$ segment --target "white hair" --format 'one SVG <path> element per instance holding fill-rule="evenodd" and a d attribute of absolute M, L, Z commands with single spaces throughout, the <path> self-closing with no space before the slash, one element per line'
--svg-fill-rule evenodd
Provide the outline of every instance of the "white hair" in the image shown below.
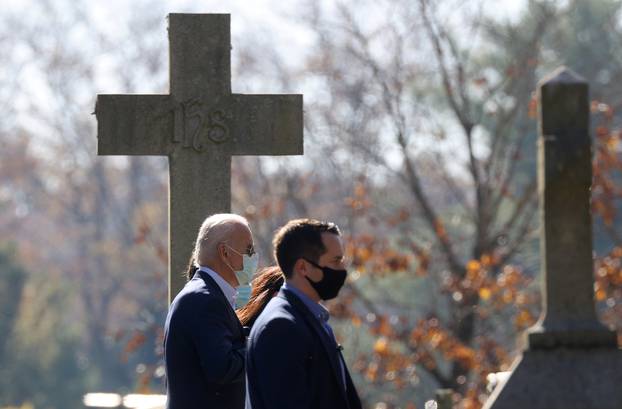
<path fill-rule="evenodd" d="M 215 214 L 208 217 L 204 221 L 201 226 L 197 237 L 193 254 L 194 264 L 198 266 L 205 257 L 209 257 L 215 253 L 218 245 L 223 242 L 227 241 L 236 225 L 243 225 L 251 229 L 246 218 L 235 214 L 224 213 L 222 214 Z"/>

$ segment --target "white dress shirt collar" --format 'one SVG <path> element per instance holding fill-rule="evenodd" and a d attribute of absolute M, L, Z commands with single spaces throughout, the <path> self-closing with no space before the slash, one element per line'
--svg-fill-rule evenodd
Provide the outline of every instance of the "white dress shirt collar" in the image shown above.
<path fill-rule="evenodd" d="M 228 301 L 235 310 L 235 303 L 237 294 L 237 290 L 232 286 L 222 277 L 217 273 L 212 270 L 208 267 L 203 266 L 199 266 L 199 270 L 204 272 L 214 279 L 214 280 L 223 292 Z"/>

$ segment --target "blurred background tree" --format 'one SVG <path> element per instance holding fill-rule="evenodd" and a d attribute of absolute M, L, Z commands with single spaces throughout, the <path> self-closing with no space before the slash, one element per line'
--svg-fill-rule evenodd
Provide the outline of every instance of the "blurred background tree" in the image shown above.
<path fill-rule="evenodd" d="M 337 333 L 367 408 L 420 408 L 439 386 L 454 388 L 460 408 L 478 408 L 486 396 L 486 374 L 507 369 L 516 352 L 517 333 L 533 323 L 539 312 L 538 274 L 539 268 L 535 186 L 536 107 L 533 96 L 537 80 L 556 66 L 565 63 L 591 82 L 595 157 L 593 200 L 596 253 L 596 298 L 604 321 L 621 330 L 622 274 L 620 121 L 620 1 L 604 0 L 556 2 L 527 1 L 508 16 L 497 13 L 498 2 L 445 0 L 320 2 L 300 0 L 282 7 L 281 24 L 233 15 L 234 92 L 305 92 L 305 154 L 304 158 L 235 158 L 233 164 L 233 208 L 250 219 L 264 265 L 272 263 L 270 238 L 276 228 L 292 218 L 306 216 L 337 221 L 346 234 L 353 265 L 349 281 L 340 298 L 330 304 Z M 80 407 L 83 391 L 163 393 L 162 328 L 166 312 L 167 166 L 163 158 L 97 158 L 93 106 L 96 93 L 167 92 L 166 13 L 173 11 L 209 12 L 211 7 L 146 0 L 116 7 L 64 0 L 46 0 L 0 11 L 0 106 L 4 115 L 0 127 L 0 237 L 14 244 L 0 252 L 1 327 L 8 336 L 0 341 L 0 406 Z M 294 46 L 285 31 L 290 30 L 302 39 Z"/>

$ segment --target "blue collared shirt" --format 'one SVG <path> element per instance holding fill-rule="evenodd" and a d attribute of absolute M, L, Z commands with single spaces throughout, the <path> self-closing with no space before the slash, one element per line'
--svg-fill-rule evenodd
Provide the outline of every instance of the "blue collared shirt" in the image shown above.
<path fill-rule="evenodd" d="M 283 288 L 292 292 L 301 299 L 307 308 L 311 311 L 312 315 L 318 319 L 322 326 L 329 336 L 333 336 L 331 335 L 332 329 L 330 329 L 328 322 L 330 315 L 328 311 L 324 306 L 313 300 L 301 291 L 292 285 L 288 285 L 288 283 L 284 283 L 282 287 Z"/>
<path fill-rule="evenodd" d="M 288 285 L 286 281 L 281 288 L 292 292 L 301 300 L 310 311 L 314 317 L 316 317 L 329 337 L 336 343 L 333 331 L 328 322 L 330 315 L 328 310 L 321 304 L 313 300 L 301 291 L 292 285 Z M 346 385 L 344 363 L 339 352 L 338 354 L 343 384 L 345 387 Z"/>

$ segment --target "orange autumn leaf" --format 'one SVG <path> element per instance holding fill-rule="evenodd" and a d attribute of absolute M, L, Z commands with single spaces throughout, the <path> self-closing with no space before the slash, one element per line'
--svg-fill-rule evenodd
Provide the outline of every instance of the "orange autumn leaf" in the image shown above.
<path fill-rule="evenodd" d="M 521 310 L 517 316 L 516 315 L 515 322 L 518 328 L 525 328 L 533 324 L 534 320 L 532 315 L 529 311 L 525 310 Z"/>
<path fill-rule="evenodd" d="M 488 300 L 491 297 L 492 293 L 490 289 L 486 287 L 482 287 L 481 289 L 480 287 L 479 294 L 480 298 L 484 300 Z"/>
<path fill-rule="evenodd" d="M 491 256 L 487 254 L 485 254 L 480 258 L 482 266 L 486 267 L 491 265 L 493 260 Z"/>
<path fill-rule="evenodd" d="M 389 351 L 388 342 L 386 338 L 385 337 L 381 337 L 376 340 L 376 341 L 374 345 L 374 352 L 378 354 L 379 355 L 386 355 Z"/>
<path fill-rule="evenodd" d="M 619 137 L 615 136 L 611 136 L 613 137 L 608 138 L 606 145 L 609 150 L 612 151 L 616 151 L 618 147 L 620 141 Z"/>
<path fill-rule="evenodd" d="M 607 298 L 607 294 L 605 290 L 601 289 L 598 289 L 595 294 L 596 296 L 596 300 L 599 301 L 603 301 Z"/>
<path fill-rule="evenodd" d="M 368 380 L 372 382 L 376 380 L 378 373 L 378 364 L 374 362 L 371 362 L 367 368 L 366 372 L 365 370 L 365 375 Z"/>
<path fill-rule="evenodd" d="M 468 271 L 472 272 L 476 272 L 480 270 L 481 268 L 481 264 L 479 261 L 475 260 L 471 260 L 467 263 L 466 267 Z"/>

